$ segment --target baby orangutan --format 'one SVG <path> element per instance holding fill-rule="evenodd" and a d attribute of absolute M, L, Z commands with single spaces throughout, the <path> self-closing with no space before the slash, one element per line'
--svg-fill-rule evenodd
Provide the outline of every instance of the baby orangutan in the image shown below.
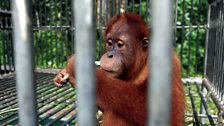
<path fill-rule="evenodd" d="M 148 46 L 150 45 L 148 35 L 149 37 L 149 32 L 146 24 L 143 19 L 139 16 L 133 13 L 129 13 L 125 12 L 120 15 L 114 16 L 109 22 L 106 29 L 104 39 L 106 46 L 105 54 L 101 58 L 100 63 L 100 67 L 96 68 L 97 90 L 97 106 L 103 113 L 103 126 L 146 126 L 147 116 L 147 104 L 148 72 Z M 172 102 L 171 119 L 170 126 L 184 126 L 184 110 L 185 106 L 184 101 L 184 93 L 181 80 L 181 73 L 179 60 L 176 53 L 173 50 L 172 57 Z M 68 61 L 66 68 L 59 72 L 55 79 L 55 84 L 60 87 L 68 81 L 74 86 L 76 85 L 75 77 L 73 72 L 74 66 L 74 57 L 71 57 Z"/>

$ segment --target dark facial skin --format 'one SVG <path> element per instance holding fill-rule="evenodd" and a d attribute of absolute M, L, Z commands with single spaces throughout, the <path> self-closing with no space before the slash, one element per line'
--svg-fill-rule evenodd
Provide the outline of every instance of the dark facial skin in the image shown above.
<path fill-rule="evenodd" d="M 127 72 L 127 68 L 130 68 L 131 64 L 135 63 L 134 62 L 133 48 L 131 45 L 132 39 L 128 32 L 129 28 L 129 26 L 127 25 L 121 25 L 121 23 L 119 23 L 113 26 L 112 32 L 106 35 L 106 53 L 102 56 L 100 61 L 101 61 L 100 67 L 111 74 L 112 76 L 116 77 L 121 78 L 123 73 Z"/>
<path fill-rule="evenodd" d="M 134 18 L 130 18 L 132 19 L 120 20 L 112 19 L 112 25 L 111 26 L 109 22 L 108 28 L 106 31 L 105 37 L 106 49 L 106 53 L 102 56 L 100 61 L 101 61 L 100 67 L 111 74 L 114 77 L 124 80 L 131 78 L 139 72 L 138 70 L 142 68 L 141 67 L 145 65 L 147 57 L 149 41 L 148 40 L 148 29 L 146 29 L 145 25 L 147 25 L 140 21 L 132 20 Z M 117 22 L 113 24 L 113 21 Z M 134 69 L 129 69 L 132 68 Z"/>
<path fill-rule="evenodd" d="M 105 33 L 104 39 L 106 47 L 105 54 L 101 58 L 101 62 L 100 67 L 96 67 L 96 104 L 99 109 L 103 112 L 103 126 L 146 126 L 147 116 L 147 93 L 149 73 L 148 70 L 148 51 L 149 43 L 148 36 L 150 35 L 146 24 L 143 19 L 137 15 L 133 13 L 123 13 L 123 14 L 115 16 L 108 22 L 107 27 Z M 172 67 L 172 105 L 171 118 L 170 126 L 184 126 L 184 96 L 185 94 L 183 90 L 181 78 L 181 73 L 180 64 L 177 56 L 175 52 L 172 53 L 173 66 Z M 57 86 L 61 86 L 67 82 L 71 83 L 75 88 L 76 82 L 74 71 L 73 73 L 75 63 L 74 60 L 74 55 L 68 61 L 67 66 L 57 74 L 54 80 Z"/>
<path fill-rule="evenodd" d="M 118 16 L 113 17 L 109 23 L 108 22 L 107 28 L 105 32 L 104 41 L 106 46 L 105 53 L 101 58 L 100 61 L 101 63 L 99 68 L 104 70 L 105 71 L 113 77 L 118 78 L 124 80 L 129 80 L 138 76 L 138 75 L 146 64 L 147 60 L 148 52 L 148 47 L 149 43 L 148 38 L 149 33 L 147 28 L 145 22 L 141 20 L 135 15 L 126 16 L 122 15 L 125 17 Z M 67 65 L 66 73 L 70 73 L 64 77 L 64 73 L 57 78 L 56 76 L 56 82 L 60 85 L 59 81 L 60 82 L 65 82 L 66 77 L 69 76 L 74 76 L 73 69 L 73 65 L 70 64 L 74 64 L 73 59 L 70 58 Z M 76 81 L 72 78 L 71 78 L 70 83 Z"/>

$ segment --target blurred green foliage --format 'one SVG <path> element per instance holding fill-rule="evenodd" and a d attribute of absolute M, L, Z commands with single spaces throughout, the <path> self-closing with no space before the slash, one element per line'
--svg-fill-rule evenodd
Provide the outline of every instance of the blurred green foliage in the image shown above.
<path fill-rule="evenodd" d="M 74 24 L 72 24 L 72 11 L 71 6 L 72 4 L 70 0 L 37 0 L 39 1 L 33 0 L 33 21 L 34 31 L 33 35 L 35 48 L 34 49 L 36 66 L 42 68 L 64 68 L 67 58 L 74 53 Z M 189 77 L 202 76 L 203 72 L 204 60 L 205 47 L 206 35 L 206 28 L 203 27 L 207 25 L 207 1 L 203 0 L 175 0 L 179 3 L 174 4 L 174 16 L 176 20 L 174 20 L 176 28 L 175 33 L 175 44 L 176 50 L 180 57 L 182 64 L 182 73 L 183 77 Z M 0 64 L 6 64 L 10 65 L 12 62 L 12 52 L 13 48 L 12 39 L 12 35 L 11 31 L 3 30 L 0 29 Z M 108 20 L 103 18 L 107 13 L 102 11 L 101 14 L 97 13 L 97 17 L 96 42 L 96 60 L 99 60 L 101 55 L 103 52 L 103 33 L 105 22 Z M 141 4 L 137 2 L 133 3 L 129 1 L 127 8 L 128 11 L 133 11 L 139 14 L 148 22 L 150 22 L 151 14 L 148 0 L 141 0 Z M 217 112 L 216 108 L 212 102 L 212 100 L 208 98 L 208 103 L 212 114 L 216 114 Z M 186 97 L 187 112 L 192 113 L 191 105 L 189 97 Z M 201 102 L 199 97 L 194 97 L 195 104 L 198 112 L 200 107 L 200 102 Z M 191 90 L 195 93 L 197 88 L 192 86 Z M 7 20 L 0 16 L 0 20 Z M 8 54 L 11 58 L 7 59 Z M 189 125 L 193 123 L 189 121 Z M 110 12 L 113 14 L 116 12 Z"/>
<path fill-rule="evenodd" d="M 175 45 L 176 50 L 180 57 L 182 65 L 182 76 L 185 77 L 202 76 L 204 63 L 205 42 L 206 38 L 206 28 L 205 28 L 207 21 L 207 1 L 199 0 L 178 0 L 173 6 L 174 16 L 175 20 L 174 21 L 176 25 L 175 36 Z M 136 4 L 131 4 L 128 6 L 128 10 L 136 12 L 142 16 L 148 22 L 150 22 L 150 9 L 146 7 L 148 7 L 149 6 L 146 1 L 142 1 L 142 3 Z"/>
<path fill-rule="evenodd" d="M 176 49 L 178 53 L 180 56 L 182 64 L 182 71 L 183 77 L 192 76 L 202 76 L 204 63 L 205 42 L 206 40 L 206 30 L 204 26 L 206 26 L 207 20 L 207 1 L 199 0 L 181 0 L 176 4 L 178 5 L 177 12 L 177 18 L 176 25 L 180 27 L 180 28 L 176 30 Z M 187 28 L 183 28 L 183 26 L 193 26 L 194 28 L 189 27 Z"/>
<path fill-rule="evenodd" d="M 72 11 L 71 7 L 72 5 L 71 1 L 67 0 L 63 1 L 55 0 L 40 0 L 38 1 L 33 1 L 33 16 L 34 36 L 35 54 L 35 58 L 36 66 L 42 68 L 60 68 L 64 67 L 67 59 L 74 51 L 73 47 L 74 41 L 74 24 L 72 24 Z M 207 5 L 206 1 L 200 0 L 178 0 L 176 5 L 174 2 L 174 13 L 175 21 L 177 28 L 175 34 L 175 44 L 176 50 L 180 57 L 182 64 L 182 68 L 183 77 L 196 76 L 202 76 L 203 70 L 205 46 L 206 30 L 207 29 L 203 27 L 206 26 L 207 20 Z M 96 38 L 96 50 L 97 54 L 96 56 L 96 60 L 99 60 L 101 55 L 103 52 L 103 34 L 105 26 L 105 22 L 109 19 L 105 19 L 108 13 L 101 11 L 101 13 L 97 13 L 96 17 L 97 21 Z M 136 12 L 144 18 L 148 22 L 150 22 L 150 2 L 147 0 L 135 1 L 137 2 L 130 1 L 127 4 L 127 10 Z M 5 52 L 11 48 L 5 48 L 5 39 L 6 33 L 2 31 L 0 33 L 0 59 L 5 59 L 4 51 Z M 111 16 L 119 12 L 112 8 Z M 4 60 L 0 60 L 2 65 Z M 110 5 L 114 7 L 116 5 Z"/>

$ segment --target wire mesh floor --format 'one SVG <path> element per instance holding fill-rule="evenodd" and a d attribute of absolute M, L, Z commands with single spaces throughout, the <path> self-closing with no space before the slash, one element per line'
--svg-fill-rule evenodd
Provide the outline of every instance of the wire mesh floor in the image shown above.
<path fill-rule="evenodd" d="M 48 126 L 51 125 L 57 126 L 70 125 L 74 125 L 76 122 L 77 113 L 76 115 L 76 90 L 68 85 L 64 86 L 60 88 L 56 87 L 53 83 L 54 74 L 40 73 L 36 73 L 37 90 L 36 88 L 37 97 L 39 122 L 40 125 Z M 218 111 L 211 99 L 208 92 L 203 93 L 199 90 L 199 85 L 191 84 L 186 84 L 185 88 L 186 90 L 186 105 L 185 124 L 190 126 L 193 125 L 199 126 L 204 125 L 215 125 L 224 124 L 220 120 L 217 115 Z M 16 89 L 15 81 L 15 77 L 11 76 L 0 80 L 0 126 L 14 125 L 18 125 L 19 121 L 18 118 L 18 109 Z M 205 110 L 204 112 L 200 112 L 200 105 L 204 106 Z"/>
<path fill-rule="evenodd" d="M 76 107 L 75 103 L 76 99 L 75 89 L 70 87 L 71 86 L 67 85 L 62 88 L 55 87 L 52 80 L 53 79 L 55 75 L 53 74 L 43 74 L 38 73 L 37 75 L 36 73 L 37 81 L 37 87 L 36 94 L 37 92 L 38 111 L 39 121 L 40 125 L 67 125 L 65 124 L 73 125 L 76 121 Z M 15 82 L 15 78 L 13 77 L 9 77 L 11 78 L 1 79 L 0 82 L 0 125 L 17 125 L 18 123 L 18 108 Z"/>

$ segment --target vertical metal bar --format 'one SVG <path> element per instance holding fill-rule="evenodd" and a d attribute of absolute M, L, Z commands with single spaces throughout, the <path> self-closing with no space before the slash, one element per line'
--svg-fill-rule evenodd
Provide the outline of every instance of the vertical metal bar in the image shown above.
<path fill-rule="evenodd" d="M 2 61 L 3 51 L 3 47 L 1 47 L 0 50 L 1 54 L 0 55 L 0 77 L 2 73 L 1 70 L 2 72 L 2 65 L 3 59 Z M 2 34 L 2 30 L 0 33 L 0 36 L 1 40 L 3 35 Z M 4 42 L 0 41 L 0 44 Z M 1 27 L 1 22 L 0 23 L 0 29 Z M 0 19 L 1 20 L 1 17 Z"/>
<path fill-rule="evenodd" d="M 224 24 L 222 24 L 222 31 L 221 36 L 222 34 L 222 41 L 221 39 L 222 45 L 220 48 L 222 50 L 221 55 L 222 53 L 221 59 L 222 60 L 220 60 L 222 65 L 221 65 L 220 69 L 223 70 L 224 70 L 224 54 L 223 56 L 224 50 L 223 51 L 224 45 Z M 222 16 L 221 20 L 223 23 L 224 19 L 224 10 L 223 12 L 224 8 L 224 0 L 222 3 L 222 9 L 221 7 L 222 12 Z M 221 72 L 220 79 L 220 83 L 223 83 L 224 83 L 224 73 L 222 70 Z M 222 84 L 221 88 L 222 94 L 221 102 L 222 101 L 223 101 L 224 96 L 223 98 L 224 92 L 224 85 Z"/>
<path fill-rule="evenodd" d="M 50 31 L 50 42 L 47 43 L 51 44 L 49 46 L 49 55 L 50 59 L 48 60 L 52 63 L 48 65 L 50 66 L 48 67 L 53 67 L 54 61 L 53 57 L 54 59 L 53 54 L 53 33 L 52 32 L 54 31 L 50 30 L 49 33 Z M 50 4 L 50 9 L 49 10 L 50 14 L 50 18 L 49 22 L 50 26 L 50 29 L 52 29 L 52 25 L 58 26 L 52 22 L 52 20 L 53 16 L 54 16 L 52 12 L 53 12 L 52 9 L 52 4 L 53 6 L 52 1 L 54 0 L 51 0 L 49 4 Z"/>
<path fill-rule="evenodd" d="M 13 16 L 14 32 L 14 36 L 13 36 L 15 44 L 14 53 L 15 51 L 16 71 L 17 93 L 18 97 L 19 107 L 19 113 L 20 125 L 23 126 L 37 126 L 37 116 L 35 96 L 35 89 L 34 74 L 33 70 L 34 70 L 33 48 L 33 43 L 32 16 L 32 1 L 28 0 L 13 0 Z"/>
<path fill-rule="evenodd" d="M 65 51 L 64 50 L 65 48 L 64 43 L 66 42 L 62 42 L 63 38 L 62 40 L 63 34 L 62 36 L 63 31 L 62 33 L 62 27 L 63 23 L 62 22 L 62 18 L 60 18 L 60 41 L 59 39 L 62 51 L 60 51 L 61 55 L 60 53 L 61 56 L 59 56 L 60 60 L 59 58 L 59 62 L 63 62 L 64 53 Z M 62 16 L 62 5 L 61 3 L 60 5 L 60 12 Z M 64 65 L 60 64 L 61 67 Z M 60 0 L 60 3 L 63 1 L 61 0 Z M 66 8 L 67 8 L 67 7 L 66 6 Z M 67 17 L 66 16 L 66 18 L 67 18 Z"/>
<path fill-rule="evenodd" d="M 106 18 L 105 22 L 108 22 L 109 17 L 110 19 L 108 12 L 109 14 L 109 7 L 110 3 L 109 0 L 104 1 L 106 2 L 106 11 L 105 12 Z"/>
<path fill-rule="evenodd" d="M 174 21 L 173 25 L 174 23 L 174 31 L 173 36 L 174 34 L 173 38 L 174 40 L 173 44 L 175 48 L 176 46 L 176 37 L 177 29 L 176 25 L 177 27 L 178 13 L 178 0 L 175 0 L 175 5 L 174 10 L 175 16 Z"/>
<path fill-rule="evenodd" d="M 70 42 L 70 40 L 68 40 L 68 32 L 69 34 L 68 29 L 65 29 L 64 32 L 65 40 L 64 38 L 65 42 L 64 41 L 65 45 L 65 56 L 71 55 L 71 53 L 74 53 L 74 42 Z M 66 25 L 66 27 L 69 23 L 69 20 L 66 19 L 70 18 L 67 13 L 69 12 L 68 9 L 67 10 L 66 12 L 65 10 L 65 18 L 63 19 L 64 21 L 62 22 L 65 22 L 61 25 Z M 65 8 L 67 8 L 71 7 L 70 6 L 68 6 L 68 2 L 70 2 L 66 0 L 65 3 L 66 1 L 65 6 Z M 60 12 L 63 13 L 63 6 L 61 6 L 62 11 Z M 69 49 L 68 51 L 68 46 L 69 47 L 72 47 L 70 48 Z M 74 33 L 73 31 L 72 33 Z M 70 5 L 72 4 L 69 4 Z"/>
<path fill-rule="evenodd" d="M 43 47 L 46 47 L 42 49 L 44 50 L 44 51 L 42 55 L 45 55 L 43 56 L 45 61 L 44 63 L 46 65 L 44 66 L 45 68 L 48 67 L 49 53 L 48 54 L 49 50 L 48 39 L 49 41 L 48 34 L 48 30 L 50 29 L 46 29 L 46 31 L 45 29 L 43 33 L 46 35 L 43 35 L 45 40 L 44 41 Z M 45 19 L 44 23 L 45 22 L 44 26 L 47 26 L 49 22 L 48 23 L 48 18 L 49 14 L 47 10 L 47 3 L 48 5 L 50 1 L 44 1 L 45 5 L 44 3 L 44 16 L 45 14 L 44 21 Z"/>
<path fill-rule="evenodd" d="M 220 49 L 219 54 L 219 72 L 218 70 L 219 74 L 219 80 L 220 88 L 219 86 L 220 90 L 220 95 L 222 99 L 222 97 L 224 92 L 223 91 L 223 83 L 222 79 L 223 79 L 222 77 L 223 71 L 222 67 L 223 69 L 223 57 L 222 59 L 223 55 L 223 51 L 224 53 L 223 48 L 223 44 L 224 46 L 223 41 L 223 36 L 224 38 L 223 33 L 223 23 L 222 25 L 223 19 L 223 15 L 224 17 L 223 12 L 223 5 L 224 7 L 223 2 L 224 1 L 220 2 L 220 13 L 219 11 L 220 15 L 220 19 L 219 17 L 220 23 L 220 28 L 221 26 L 220 31 L 220 44 L 219 51 Z"/>
<path fill-rule="evenodd" d="M 188 92 L 190 99 L 193 113 L 194 121 L 194 122 L 196 126 L 200 126 L 200 122 L 198 118 L 198 114 L 196 108 L 195 102 L 193 96 L 191 92 L 191 88 L 189 88 Z M 188 85 L 189 85 L 189 84 L 188 83 Z M 198 90 L 198 92 L 199 92 L 199 91 Z"/>
<path fill-rule="evenodd" d="M 10 44 L 11 44 L 11 54 L 12 54 L 12 67 L 14 72 L 15 71 L 14 53 L 13 53 L 14 44 L 12 39 L 13 39 L 13 34 L 12 31 L 10 31 L 10 37 L 9 37 L 10 38 Z M 9 26 L 12 27 L 12 26 Z M 12 25 L 12 24 L 11 24 Z M 1 66 L 1 65 L 0 65 Z"/>
<path fill-rule="evenodd" d="M 210 25 L 209 27 L 210 19 L 211 9 L 211 5 L 209 4 L 208 4 L 207 9 L 207 26 L 205 45 L 205 49 L 204 56 L 205 56 L 204 60 L 204 64 L 203 69 L 204 67 L 203 76 L 204 77 L 206 77 L 207 64 L 208 52 L 208 44 L 209 38 L 210 34 L 209 36 L 210 28 L 209 29 Z M 205 112 L 206 114 L 205 109 L 203 105 L 201 101 L 200 103 L 200 114 L 205 114 Z M 202 84 L 201 87 L 201 92 L 203 92 L 207 89 L 204 88 L 204 84 Z M 201 119 L 203 118 L 200 119 L 202 123 L 205 122 L 205 119 Z M 202 0 L 198 1 L 200 2 Z M 199 6 L 200 8 L 200 3 Z M 201 9 L 200 10 L 201 12 Z"/>
<path fill-rule="evenodd" d="M 149 122 L 149 126 L 167 126 L 170 124 L 170 120 L 171 98 L 171 71 L 172 65 L 171 67 L 172 62 L 171 60 L 172 38 L 172 23 L 173 19 L 172 8 L 172 0 L 160 1 L 156 0 L 152 0 L 152 34 L 152 45 L 150 49 L 150 62 L 149 60 L 150 66 L 150 82 L 149 80 L 150 85 L 148 93 L 148 102 L 149 100 L 148 109 L 149 114 L 148 118 Z"/>
<path fill-rule="evenodd" d="M 58 68 L 59 66 L 59 54 L 58 41 L 58 30 L 60 29 L 56 29 L 55 32 L 55 40 L 56 38 L 54 48 L 56 48 L 56 51 L 53 53 L 57 53 L 55 55 L 55 63 Z M 58 13 L 62 15 L 62 14 L 63 13 L 59 12 L 59 8 L 57 8 L 55 9 L 56 13 Z M 59 24 L 60 26 L 60 22 L 57 22 L 56 24 L 56 28 Z M 61 9 L 62 4 L 61 0 L 60 3 L 61 6 L 60 7 Z M 58 0 L 53 1 L 56 3 L 57 1 Z M 60 19 L 62 18 L 61 16 Z"/>
<path fill-rule="evenodd" d="M 102 49 L 103 45 L 103 26 L 105 25 L 105 21 L 104 17 L 106 16 L 103 16 L 103 12 L 105 12 L 105 8 L 106 4 L 105 6 L 105 1 L 101 0 L 99 0 L 100 6 L 99 4 L 100 9 L 99 14 L 99 20 L 100 18 L 99 23 L 99 42 L 100 46 L 99 50 L 99 54 L 96 54 L 100 57 L 103 53 L 103 47 Z"/>
<path fill-rule="evenodd" d="M 38 40 L 38 32 L 36 31 L 34 31 L 33 35 L 34 41 L 33 39 L 34 45 L 34 53 L 37 54 L 38 54 L 39 50 L 38 49 L 39 44 L 37 40 Z M 38 67 L 39 64 L 38 63 L 38 55 L 35 55 L 34 57 L 34 61 Z M 36 10 L 35 9 L 35 11 L 36 11 Z"/>
<path fill-rule="evenodd" d="M 213 28 L 212 23 L 214 19 L 214 5 L 213 7 L 210 3 L 209 6 L 208 15 L 207 20 L 208 24 L 207 28 L 208 27 L 206 39 L 207 39 L 206 42 L 205 60 L 205 65 L 204 69 L 205 69 L 204 75 L 205 77 L 207 76 L 211 82 L 213 82 L 213 78 L 212 77 L 214 69 L 213 68 L 213 62 L 214 56 L 212 55 L 214 55 L 213 51 L 214 49 L 214 45 L 213 43 L 216 38 L 215 36 L 214 38 L 215 31 L 214 26 Z"/>
<path fill-rule="evenodd" d="M 217 20 L 216 18 L 217 26 L 217 32 L 216 36 L 217 38 L 216 47 L 215 51 L 216 49 L 216 70 L 215 74 L 216 80 L 218 90 L 217 94 L 219 98 L 221 95 L 221 89 L 220 91 L 221 87 L 221 84 L 219 82 L 219 76 L 220 78 L 219 74 L 221 69 L 220 68 L 220 54 L 221 48 L 220 50 L 221 44 L 221 27 L 222 29 L 221 24 L 221 20 L 220 22 L 221 15 L 220 11 L 221 7 L 221 3 L 219 1 L 217 4 L 216 10 L 217 8 Z"/>
<path fill-rule="evenodd" d="M 199 51 L 200 45 L 199 46 L 200 39 L 199 38 L 200 34 L 199 30 L 202 28 L 199 28 L 200 24 L 201 14 L 201 8 L 202 4 L 201 6 L 202 2 L 203 1 L 199 0 L 198 9 L 198 14 L 199 20 L 196 21 L 197 27 L 197 32 L 196 33 L 197 35 L 195 44 L 197 45 L 195 46 L 196 50 L 195 56 L 196 62 L 195 60 L 196 64 L 195 62 L 194 72 L 195 74 L 194 75 L 195 77 L 198 73 L 198 66 L 199 62 L 198 64 L 199 60 L 198 62 L 199 58 L 198 54 L 199 56 Z"/>
<path fill-rule="evenodd" d="M 193 0 L 191 0 L 190 5 L 191 9 L 190 7 L 190 22 L 189 26 L 190 24 L 189 33 L 188 45 L 187 56 L 188 65 L 187 68 L 187 77 L 191 76 L 190 69 L 192 62 L 191 57 L 192 43 L 192 34 L 193 30 L 192 25 L 193 9 Z"/>
<path fill-rule="evenodd" d="M 34 20 L 37 22 L 34 22 L 33 26 L 37 27 L 37 25 L 38 27 L 40 23 L 39 20 L 39 15 L 37 9 L 38 11 L 37 6 L 38 5 L 36 0 L 32 0 L 34 5 L 34 17 L 35 15 Z M 33 53 L 38 53 L 39 50 L 38 49 L 39 45 L 38 47 L 39 44 L 37 40 L 38 40 L 38 32 L 34 32 L 33 35 L 34 33 L 33 37 L 34 35 L 34 43 L 35 49 L 34 47 L 35 52 Z M 39 66 L 38 62 L 38 55 L 36 55 L 34 56 L 34 60 L 37 66 L 38 64 Z"/>
<path fill-rule="evenodd" d="M 5 32 L 5 49 L 6 53 L 5 54 L 6 58 L 5 56 L 6 60 L 6 64 L 7 68 L 6 66 L 7 72 L 7 73 L 11 71 L 10 60 L 10 51 L 8 37 L 8 30 L 5 30 L 4 34 Z M 8 28 L 9 27 L 8 23 L 9 24 L 7 15 L 4 19 L 5 21 L 5 28 Z M 5 1 L 4 4 L 5 10 L 7 10 L 7 1 Z"/>
<path fill-rule="evenodd" d="M 7 59 L 7 63 L 9 72 L 11 72 L 12 71 L 11 66 L 11 60 L 10 62 L 11 57 L 10 52 L 11 50 L 9 40 L 9 31 L 7 30 L 5 31 L 6 35 L 6 45 L 7 55 L 6 53 Z M 8 26 L 7 25 L 7 27 L 8 27 Z"/>
<path fill-rule="evenodd" d="M 72 50 L 71 50 L 73 54 L 75 52 L 75 21 L 74 20 L 73 21 L 71 21 L 71 27 L 73 27 L 71 28 L 71 41 L 72 43 L 71 44 L 72 45 Z M 68 0 L 68 2 L 66 3 L 66 7 L 68 7 L 68 5 L 70 5 L 71 4 L 70 0 Z M 72 19 L 74 19 L 74 16 L 72 15 Z M 68 18 L 68 16 L 66 16 L 66 20 Z M 69 21 L 68 24 L 69 24 Z M 69 4 L 68 3 L 69 2 Z M 67 1 L 67 0 L 66 0 Z"/>
<path fill-rule="evenodd" d="M 77 86 L 78 108 L 78 125 L 81 126 L 95 126 L 96 124 L 95 114 L 96 112 L 96 94 L 95 90 L 96 86 L 95 81 L 95 66 L 94 62 L 95 58 L 95 38 L 96 36 L 94 15 L 95 13 L 95 2 L 91 0 L 76 0 L 74 1 L 73 2 L 73 9 L 75 13 L 73 13 L 75 24 L 76 32 L 75 30 L 76 59 L 76 70 Z"/>
<path fill-rule="evenodd" d="M 41 41 L 42 42 L 38 41 L 39 45 L 40 43 L 39 49 L 40 47 L 40 55 L 41 53 L 40 58 L 41 62 L 40 60 L 40 65 L 43 66 L 44 64 L 44 58 L 43 53 L 44 55 L 44 51 L 43 47 L 44 49 L 43 43 L 45 42 Z M 41 8 L 41 4 L 40 0 L 37 0 L 36 3 L 37 3 L 39 8 L 38 12 L 40 16 L 40 21 L 38 22 L 40 22 L 38 26 L 37 24 L 37 28 L 42 27 L 43 22 L 42 18 L 42 14 L 40 13 L 43 13 L 43 9 Z M 40 40 L 44 40 L 42 38 L 42 30 L 41 30 L 36 31 L 40 34 L 39 36 Z M 37 57 L 40 57 L 38 55 L 37 53 Z"/>
<path fill-rule="evenodd" d="M 216 25 L 214 29 L 215 29 L 215 33 L 214 36 L 215 34 L 214 38 L 215 37 L 214 41 L 213 45 L 214 43 L 214 56 L 213 54 L 214 58 L 213 63 L 214 63 L 213 68 L 214 69 L 213 74 L 213 84 L 215 85 L 215 89 L 218 94 L 219 92 L 217 91 L 219 91 L 217 87 L 218 86 L 217 79 L 217 73 L 216 71 L 218 70 L 217 65 L 218 65 L 217 62 L 218 58 L 217 54 L 218 46 L 218 38 L 219 40 L 218 35 L 219 32 L 218 29 L 219 24 L 218 26 L 218 19 L 217 21 L 218 17 L 218 7 L 217 0 L 215 6 L 214 10 L 215 8 L 215 12 L 214 16 L 215 16 L 214 20 L 216 23 Z"/>
<path fill-rule="evenodd" d="M 7 64 L 6 61 L 7 63 L 6 58 L 6 49 L 7 51 L 5 44 L 6 46 L 6 41 L 5 37 L 6 39 L 5 35 L 5 31 L 3 31 L 2 34 L 2 40 L 3 54 L 3 59 L 4 69 L 3 67 L 5 73 L 7 71 L 7 67 L 6 66 Z"/>
<path fill-rule="evenodd" d="M 182 15 L 182 20 L 181 27 L 182 25 L 181 32 L 181 43 L 180 58 L 181 64 L 183 64 L 183 53 L 184 47 L 183 49 L 184 43 L 185 38 L 184 40 L 185 37 L 185 27 L 184 29 L 185 23 L 185 10 L 186 6 L 185 8 L 186 0 L 183 0 L 182 7 L 183 14 Z"/>

